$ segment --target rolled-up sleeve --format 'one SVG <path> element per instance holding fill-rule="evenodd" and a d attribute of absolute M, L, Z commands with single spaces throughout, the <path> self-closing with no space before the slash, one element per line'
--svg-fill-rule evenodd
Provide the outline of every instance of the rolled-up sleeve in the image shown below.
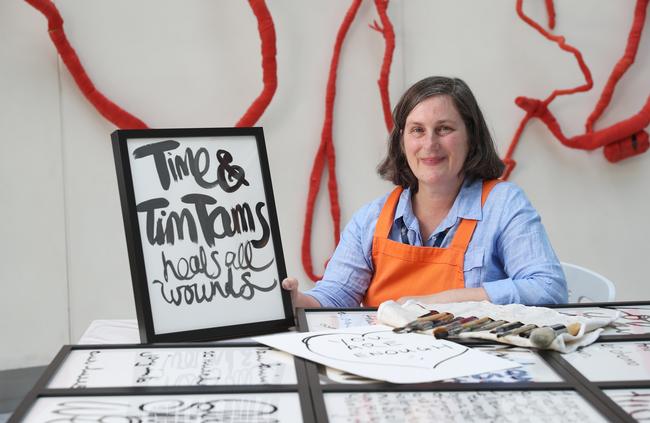
<path fill-rule="evenodd" d="M 495 239 L 494 253 L 502 264 L 504 272 L 508 277 L 490 281 L 484 281 L 482 285 L 492 302 L 498 304 L 518 303 L 531 305 L 542 304 L 566 303 L 568 299 L 567 286 L 561 265 L 554 252 L 539 215 L 521 190 L 517 188 L 509 190 L 505 198 L 499 223 L 500 230 Z"/>
<path fill-rule="evenodd" d="M 322 280 L 316 283 L 316 287 L 304 293 L 313 297 L 324 307 L 356 307 L 360 305 L 367 290 L 373 273 L 371 257 L 372 239 L 373 231 L 369 230 L 368 226 L 374 228 L 377 218 L 377 205 L 371 203 L 360 209 L 352 218 L 342 233 L 340 241 L 328 263 Z"/>

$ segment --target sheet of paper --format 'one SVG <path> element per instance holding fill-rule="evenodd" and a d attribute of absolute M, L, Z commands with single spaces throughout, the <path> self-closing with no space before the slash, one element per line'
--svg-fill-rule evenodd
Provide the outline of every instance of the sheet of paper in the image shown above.
<path fill-rule="evenodd" d="M 196 348 L 185 348 L 88 349 L 71 351 L 59 370 L 49 383 L 48 388 L 83 388 L 137 386 L 163 386 L 295 384 L 297 380 L 292 356 L 266 347 L 230 347 Z"/>
<path fill-rule="evenodd" d="M 358 326 L 367 326 L 377 324 L 377 313 L 374 311 L 309 311 L 305 313 L 309 331 L 315 331 L 344 328 Z"/>
<path fill-rule="evenodd" d="M 492 383 L 496 382 L 503 383 L 538 382 L 559 382 L 563 381 L 543 359 L 532 350 L 524 348 L 502 345 L 488 345 L 484 346 L 478 346 L 473 349 L 519 363 L 522 366 L 495 372 L 488 372 L 446 380 L 443 382 L 466 383 Z M 352 384 L 374 383 L 374 380 L 360 377 L 331 367 L 324 367 L 324 373 L 321 378 L 321 384 L 339 383 Z"/>
<path fill-rule="evenodd" d="M 563 314 L 574 316 L 582 316 L 590 318 L 598 318 L 609 317 L 618 311 L 620 315 L 613 323 L 605 327 L 604 331 L 601 335 L 639 334 L 650 333 L 650 305 L 638 305 L 640 306 L 610 307 L 607 308 L 593 307 L 560 308 L 556 310 Z"/>
<path fill-rule="evenodd" d="M 650 389 L 644 388 L 639 388 L 635 389 L 615 389 L 603 390 L 610 398 L 633 418 L 639 422 L 650 422 Z"/>
<path fill-rule="evenodd" d="M 492 345 L 488 346 L 479 346 L 474 349 L 496 356 L 504 358 L 518 363 L 522 366 L 513 369 L 509 369 L 497 372 L 488 372 L 454 379 L 450 382 L 471 383 L 495 383 L 493 382 L 506 383 L 537 382 L 562 382 L 562 380 L 544 360 L 531 349 L 525 348 L 501 345 Z"/>
<path fill-rule="evenodd" d="M 298 393 L 249 393 L 245 394 L 158 395 L 108 396 L 51 397 L 39 398 L 23 421 L 27 423 L 58 422 L 163 422 L 169 423 L 194 422 L 302 422 L 302 415 Z"/>
<path fill-rule="evenodd" d="M 519 364 L 445 340 L 438 340 L 431 336 L 416 333 L 398 334 L 393 332 L 391 327 L 378 325 L 359 327 L 317 332 L 289 333 L 255 337 L 255 341 L 316 362 L 364 377 L 396 383 L 422 383 L 481 373 L 498 371 L 519 366 Z"/>
<path fill-rule="evenodd" d="M 650 380 L 650 342 L 644 341 L 630 341 L 632 342 L 596 343 L 572 353 L 563 355 L 562 358 L 567 361 L 591 381 L 601 381 Z"/>
<path fill-rule="evenodd" d="M 557 422 L 568 423 L 603 422 L 607 421 L 588 403 L 574 391 L 552 391 L 480 391 L 458 392 L 365 392 L 343 393 L 324 393 L 324 399 L 330 423 L 363 422 L 462 422 Z"/>

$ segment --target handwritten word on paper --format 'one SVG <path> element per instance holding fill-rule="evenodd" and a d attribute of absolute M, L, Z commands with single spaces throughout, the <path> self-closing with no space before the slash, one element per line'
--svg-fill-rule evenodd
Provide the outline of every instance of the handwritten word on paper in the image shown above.
<path fill-rule="evenodd" d="M 47 388 L 85 388 L 135 386 L 163 386 L 296 384 L 296 377 L 293 359 L 290 355 L 264 347 L 224 347 L 220 348 L 171 348 L 135 349 L 73 350 L 69 355 Z"/>
<path fill-rule="evenodd" d="M 376 325 L 319 332 L 293 333 L 254 337 L 255 341 L 325 365 L 364 377 L 396 383 L 419 383 L 517 367 L 516 363 L 475 350 L 458 344 L 417 333 L 395 334 L 389 326 Z"/>
<path fill-rule="evenodd" d="M 45 397 L 37 400 L 24 421 L 28 423 L 81 422 L 190 422 L 197 423 L 220 422 L 238 423 L 251 422 L 262 423 L 303 421 L 298 395 L 294 393 L 258 393 L 254 394 L 190 395 L 120 396 L 68 397 Z"/>

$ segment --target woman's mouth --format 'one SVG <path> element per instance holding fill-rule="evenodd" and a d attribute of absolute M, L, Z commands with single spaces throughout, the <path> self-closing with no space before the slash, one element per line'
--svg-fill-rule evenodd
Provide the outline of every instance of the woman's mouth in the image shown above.
<path fill-rule="evenodd" d="M 421 158 L 420 160 L 424 165 L 433 166 L 437 165 L 441 163 L 445 160 L 444 156 L 440 157 L 433 157 Z"/>

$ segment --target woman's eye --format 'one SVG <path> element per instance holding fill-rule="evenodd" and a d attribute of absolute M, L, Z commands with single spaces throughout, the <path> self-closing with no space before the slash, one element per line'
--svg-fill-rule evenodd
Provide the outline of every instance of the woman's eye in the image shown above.
<path fill-rule="evenodd" d="M 442 126 L 438 128 L 437 129 L 437 133 L 440 134 L 445 135 L 443 134 L 448 134 L 454 130 L 451 127 L 447 126 Z"/>
<path fill-rule="evenodd" d="M 417 134 L 423 133 L 424 131 L 424 129 L 420 127 L 413 127 L 410 129 L 410 133 Z"/>

